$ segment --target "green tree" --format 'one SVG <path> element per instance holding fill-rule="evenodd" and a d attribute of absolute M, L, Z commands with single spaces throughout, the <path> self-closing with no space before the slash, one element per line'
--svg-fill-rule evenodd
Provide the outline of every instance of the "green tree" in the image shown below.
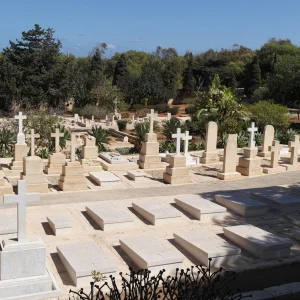
<path fill-rule="evenodd" d="M 59 63 L 59 54 L 61 46 L 61 42 L 54 38 L 54 31 L 52 28 L 44 29 L 40 26 L 36 24 L 33 29 L 26 32 L 22 32 L 22 39 L 15 42 L 10 41 L 10 47 L 4 48 L 0 72 L 0 77 L 5 81 L 0 85 L 1 93 L 0 91 L 1 102 L 5 108 L 11 107 L 14 102 L 18 104 L 29 104 L 32 106 L 38 106 L 43 103 L 52 106 L 57 106 L 63 103 L 67 97 L 62 91 L 61 81 L 57 79 L 57 75 L 61 72 L 63 77 L 65 72 Z"/>
<path fill-rule="evenodd" d="M 187 63 L 187 67 L 185 71 L 184 70 L 183 85 L 183 89 L 187 91 L 192 92 L 195 90 L 195 80 L 193 72 L 193 61 L 194 61 L 192 53 L 187 53 L 189 54 L 186 54 L 188 62 Z"/>
<path fill-rule="evenodd" d="M 128 75 L 128 71 L 127 60 L 125 54 L 123 53 L 120 57 L 116 65 L 113 78 L 112 83 L 113 86 L 117 86 L 121 88 L 124 83 L 126 78 Z"/>
<path fill-rule="evenodd" d="M 251 64 L 249 65 L 248 70 L 248 76 L 247 83 L 245 87 L 245 92 L 247 95 L 251 95 L 253 94 L 255 90 L 259 89 L 261 86 L 261 70 L 259 65 L 259 61 L 257 56 L 255 56 L 255 57 Z"/>

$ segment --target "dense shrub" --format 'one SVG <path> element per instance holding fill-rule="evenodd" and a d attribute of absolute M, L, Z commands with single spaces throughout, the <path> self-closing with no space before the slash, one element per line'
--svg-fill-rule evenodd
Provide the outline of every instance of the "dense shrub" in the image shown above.
<path fill-rule="evenodd" d="M 165 113 L 169 111 L 169 107 L 168 104 L 164 103 L 159 103 L 161 104 L 157 104 L 153 106 L 150 107 L 159 113 Z"/>
<path fill-rule="evenodd" d="M 188 151 L 197 151 L 204 150 L 205 148 L 205 146 L 203 142 L 201 141 L 196 142 L 193 140 L 191 140 L 190 142 L 189 140 Z"/>
<path fill-rule="evenodd" d="M 105 119 L 105 115 L 109 112 L 102 107 L 101 107 L 94 105 L 87 105 L 81 108 L 74 107 L 72 111 L 74 114 L 76 113 L 81 116 L 83 116 L 86 118 L 90 118 L 93 116 L 97 119 Z"/>
<path fill-rule="evenodd" d="M 197 98 L 186 98 L 182 100 L 182 104 L 195 104 Z"/>
<path fill-rule="evenodd" d="M 168 108 L 170 109 L 167 111 L 171 113 L 171 115 L 176 115 L 178 113 L 179 109 L 178 105 L 177 107 Z"/>
<path fill-rule="evenodd" d="M 139 104 L 134 104 L 133 106 L 133 110 L 136 111 L 138 111 L 144 109 L 149 109 L 143 104 L 141 104 L 137 103 Z"/>
<path fill-rule="evenodd" d="M 130 121 L 126 120 L 117 120 L 117 124 L 119 131 L 125 131 L 128 123 L 130 123 Z"/>
<path fill-rule="evenodd" d="M 290 124 L 290 117 L 289 112 L 287 107 L 277 104 L 276 104 L 271 101 L 259 101 L 258 103 L 248 106 L 247 109 L 251 115 L 251 120 L 254 121 L 261 131 L 267 125 L 272 125 L 276 128 L 288 128 Z"/>
<path fill-rule="evenodd" d="M 14 145 L 16 142 L 17 135 L 15 131 L 12 131 L 6 128 L 2 128 L 0 131 L 0 157 L 12 157 L 14 152 Z"/>
<path fill-rule="evenodd" d="M 162 153 L 168 152 L 171 153 L 175 153 L 176 151 L 176 145 L 174 141 L 172 140 L 165 140 L 167 141 L 163 141 L 159 143 L 159 152 Z"/>
<path fill-rule="evenodd" d="M 137 117 L 138 117 L 142 118 L 147 116 L 147 113 L 150 113 L 150 110 L 145 108 L 137 111 L 136 112 Z"/>
<path fill-rule="evenodd" d="M 163 123 L 162 128 L 163 126 L 163 132 L 162 132 L 164 136 L 165 136 L 167 140 L 172 140 L 172 134 L 175 134 L 177 132 L 177 128 L 182 128 L 182 126 L 180 120 L 177 118 L 171 118 L 171 119 L 164 122 Z"/>
<path fill-rule="evenodd" d="M 196 109 L 194 105 L 191 105 L 185 108 L 185 113 L 190 114 L 194 114 L 196 111 Z"/>
<path fill-rule="evenodd" d="M 289 130 L 275 130 L 274 138 L 275 140 L 279 140 L 281 144 L 283 144 L 287 145 L 289 141 L 291 141 L 294 135 L 298 135 L 299 133 L 298 131 L 291 129 L 287 129 Z"/>
<path fill-rule="evenodd" d="M 50 153 L 48 149 L 46 148 L 41 148 L 36 151 L 36 155 L 43 159 L 47 159 Z"/>

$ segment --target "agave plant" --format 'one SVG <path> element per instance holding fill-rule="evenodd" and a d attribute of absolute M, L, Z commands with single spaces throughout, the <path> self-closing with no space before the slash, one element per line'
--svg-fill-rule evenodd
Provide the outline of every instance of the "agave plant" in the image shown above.
<path fill-rule="evenodd" d="M 223 133 L 219 139 L 217 145 L 217 147 L 223 149 L 225 146 L 227 139 L 228 136 L 227 133 Z"/>
<path fill-rule="evenodd" d="M 247 132 L 242 131 L 238 134 L 237 139 L 237 143 L 238 147 L 243 148 L 247 146 L 249 138 L 249 136 Z"/>
<path fill-rule="evenodd" d="M 13 151 L 14 145 L 16 142 L 16 133 L 9 130 L 10 129 L 2 128 L 0 131 L 0 156 L 3 157 L 8 157 L 13 155 Z"/>
<path fill-rule="evenodd" d="M 104 152 L 106 148 L 104 144 L 109 144 L 109 137 L 106 130 L 101 127 L 96 127 L 94 126 L 89 134 L 94 137 L 96 141 L 96 145 L 98 146 L 99 151 Z"/>
<path fill-rule="evenodd" d="M 254 140 L 255 138 L 255 142 L 257 146 L 261 146 L 263 141 L 263 136 L 261 132 L 256 132 L 255 135 Z"/>
<path fill-rule="evenodd" d="M 171 119 L 164 122 L 163 125 L 163 133 L 165 137 L 169 140 L 172 140 L 172 134 L 176 133 L 177 129 L 178 128 L 182 128 L 180 120 L 177 118 L 171 118 Z"/>

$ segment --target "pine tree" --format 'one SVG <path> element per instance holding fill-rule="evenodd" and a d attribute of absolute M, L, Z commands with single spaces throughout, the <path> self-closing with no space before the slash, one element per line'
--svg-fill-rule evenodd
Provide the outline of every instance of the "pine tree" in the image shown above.
<path fill-rule="evenodd" d="M 116 65 L 114 72 L 112 83 L 113 87 L 115 85 L 121 88 L 122 88 L 123 83 L 124 83 L 126 78 L 128 75 L 128 71 L 127 60 L 125 54 L 122 54 L 119 59 Z"/>

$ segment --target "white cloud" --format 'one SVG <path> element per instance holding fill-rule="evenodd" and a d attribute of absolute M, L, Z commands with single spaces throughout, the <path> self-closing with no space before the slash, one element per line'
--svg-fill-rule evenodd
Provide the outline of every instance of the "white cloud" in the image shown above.
<path fill-rule="evenodd" d="M 136 38 L 134 39 L 129 41 L 129 42 L 134 43 L 146 43 L 147 41 L 142 39 Z"/>
<path fill-rule="evenodd" d="M 116 46 L 112 44 L 107 44 L 107 48 L 110 49 L 116 49 Z"/>

